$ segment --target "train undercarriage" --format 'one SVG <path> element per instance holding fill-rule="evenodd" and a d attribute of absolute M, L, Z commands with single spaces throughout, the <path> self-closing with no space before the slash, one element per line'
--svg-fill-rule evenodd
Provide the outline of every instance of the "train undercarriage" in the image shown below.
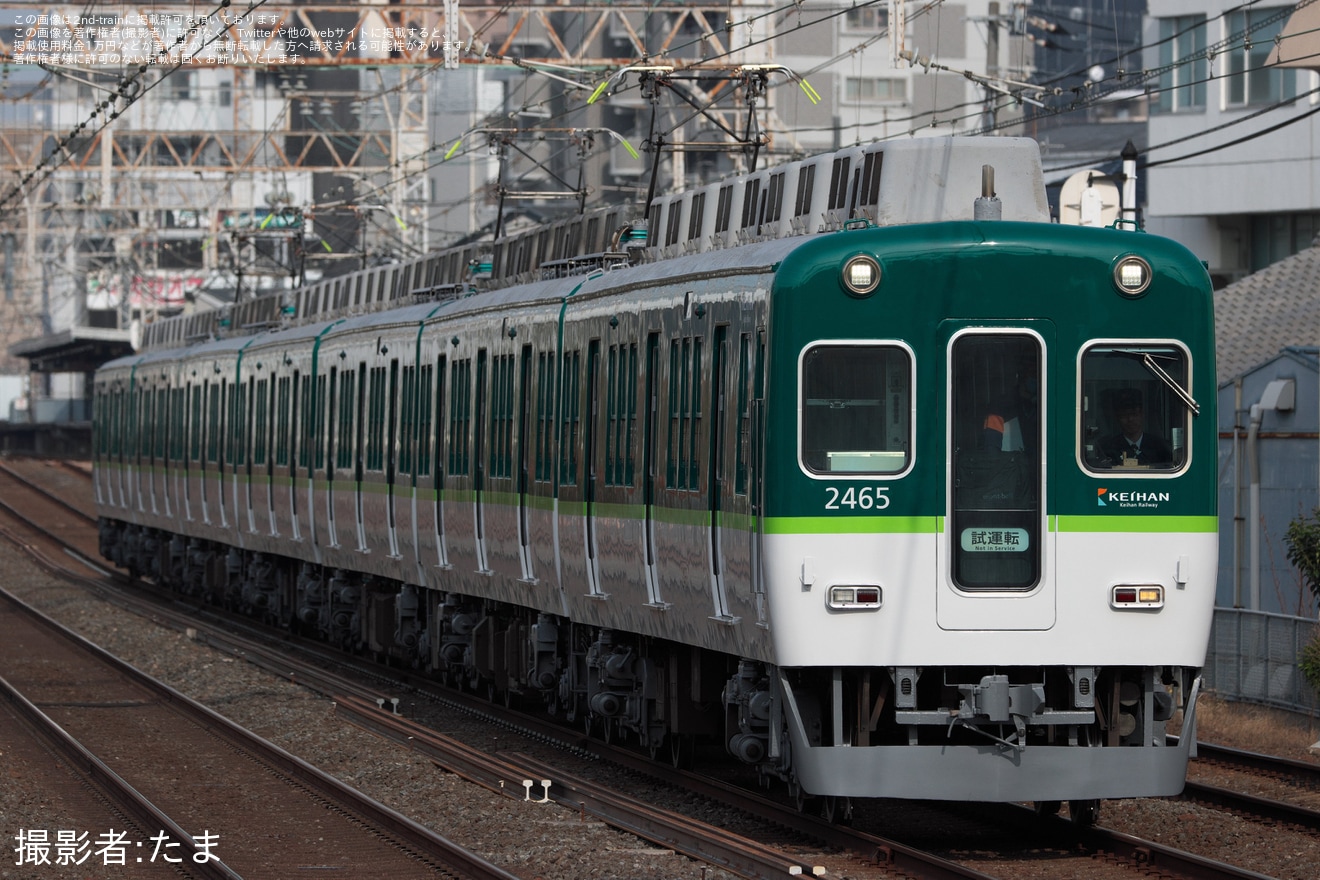
<path fill-rule="evenodd" d="M 580 624 L 529 609 L 102 520 L 101 554 L 117 565 L 164 587 L 342 648 L 429 673 L 446 683 L 509 704 L 539 709 L 610 741 L 634 745 L 680 765 L 690 762 L 697 744 L 719 742 L 728 754 L 757 773 L 763 783 L 782 780 L 801 805 L 816 794 L 827 817 L 847 818 L 852 796 L 960 798 L 971 783 L 947 772 L 922 777 L 923 760 L 947 762 L 963 754 L 974 776 L 990 755 L 1016 766 L 1043 759 L 1057 789 L 1028 789 L 1010 780 L 984 784 L 1002 795 L 984 800 L 1034 800 L 1047 813 L 1068 799 L 1074 820 L 1095 821 L 1100 797 L 1128 796 L 1113 787 L 1096 797 L 1074 798 L 1067 791 L 1088 791 L 1088 777 L 1116 765 L 1074 760 L 1131 749 L 1158 750 L 1157 786 L 1180 788 L 1188 749 L 1165 746 L 1165 724 L 1181 712 L 1189 722 L 1195 700 L 1197 670 L 1174 667 L 818 667 L 785 669 L 688 645 Z M 868 754 L 889 768 L 880 779 L 847 762 Z"/>

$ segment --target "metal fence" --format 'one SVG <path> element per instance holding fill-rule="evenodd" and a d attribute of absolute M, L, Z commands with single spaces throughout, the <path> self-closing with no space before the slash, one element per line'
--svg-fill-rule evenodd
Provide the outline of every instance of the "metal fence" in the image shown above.
<path fill-rule="evenodd" d="M 1316 690 L 1306 682 L 1296 664 L 1301 648 L 1320 633 L 1320 623 L 1313 619 L 1230 608 L 1216 608 L 1214 616 L 1210 647 L 1203 675 L 1206 687 L 1225 698 L 1262 704 L 1313 715 L 1320 714 Z"/>

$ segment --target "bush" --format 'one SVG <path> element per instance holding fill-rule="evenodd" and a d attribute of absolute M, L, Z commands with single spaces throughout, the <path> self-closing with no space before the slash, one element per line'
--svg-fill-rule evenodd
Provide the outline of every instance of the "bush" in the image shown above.
<path fill-rule="evenodd" d="M 1316 508 L 1310 518 L 1300 517 L 1291 522 L 1285 535 L 1288 560 L 1298 568 L 1303 581 L 1313 594 L 1320 598 L 1320 508 Z M 1297 661 L 1298 667 L 1306 681 L 1320 693 L 1320 634 L 1301 649 Z"/>
<path fill-rule="evenodd" d="M 1298 667 L 1306 681 L 1320 693 L 1320 636 L 1319 634 L 1301 649 L 1297 663 Z"/>
<path fill-rule="evenodd" d="M 1303 582 L 1314 595 L 1320 598 L 1320 508 L 1317 508 L 1310 518 L 1299 517 L 1290 523 L 1285 535 L 1285 542 L 1287 546 L 1287 558 L 1300 572 Z"/>

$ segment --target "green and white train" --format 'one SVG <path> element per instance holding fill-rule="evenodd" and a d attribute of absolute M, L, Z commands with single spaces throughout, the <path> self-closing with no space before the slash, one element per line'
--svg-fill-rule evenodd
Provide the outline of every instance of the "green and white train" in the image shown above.
<path fill-rule="evenodd" d="M 128 569 L 352 649 L 386 654 L 492 697 L 537 704 L 587 728 L 684 760 L 704 737 L 720 740 L 729 755 L 836 811 L 860 796 L 1072 804 L 1073 816 L 1093 820 L 1100 799 L 1178 793 L 1183 785 L 1215 594 L 1217 472 L 1212 291 L 1205 267 L 1179 244 L 1135 230 L 1050 224 L 1034 141 L 934 138 L 853 148 L 655 200 L 649 248 L 631 248 L 637 233 L 599 212 L 496 243 L 321 282 L 285 297 L 153 324 L 143 351 L 107 364 L 96 374 L 96 486 L 105 556 Z M 1135 421 L 1145 449 L 1115 446 Z"/>

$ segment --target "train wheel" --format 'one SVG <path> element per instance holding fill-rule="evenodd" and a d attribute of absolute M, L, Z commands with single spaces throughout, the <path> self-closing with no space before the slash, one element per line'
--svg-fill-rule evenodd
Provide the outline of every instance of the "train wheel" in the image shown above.
<path fill-rule="evenodd" d="M 1060 812 L 1062 801 L 1036 801 L 1033 805 L 1035 813 L 1038 817 L 1052 816 L 1056 815 Z"/>
<path fill-rule="evenodd" d="M 853 807 L 850 796 L 829 796 L 822 799 L 821 816 L 825 821 L 842 826 L 851 826 L 853 818 Z"/>
<path fill-rule="evenodd" d="M 678 734 L 670 733 L 669 738 L 670 763 L 676 769 L 685 770 L 692 768 L 694 761 L 695 741 L 691 734 Z"/>
<path fill-rule="evenodd" d="M 1072 822 L 1083 827 L 1089 827 L 1095 824 L 1098 819 L 1100 808 L 1100 801 L 1096 799 L 1086 799 L 1082 800 L 1069 800 L 1069 812 Z"/>

